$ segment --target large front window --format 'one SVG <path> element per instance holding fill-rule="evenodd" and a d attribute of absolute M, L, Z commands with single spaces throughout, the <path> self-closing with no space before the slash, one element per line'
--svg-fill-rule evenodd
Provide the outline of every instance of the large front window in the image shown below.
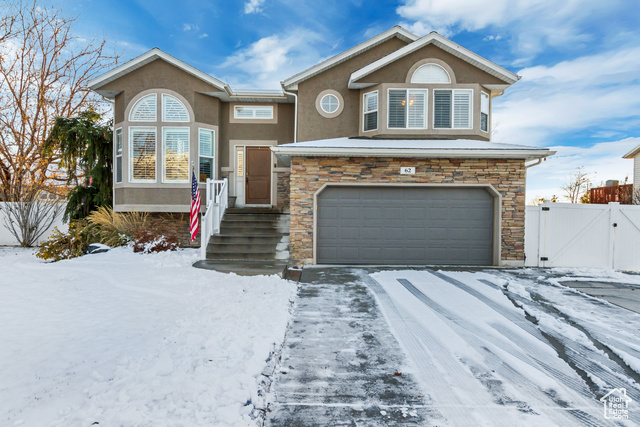
<path fill-rule="evenodd" d="M 130 127 L 129 130 L 130 143 L 129 148 L 130 172 L 130 182 L 156 182 L 156 127 Z"/>
<path fill-rule="evenodd" d="M 472 129 L 472 108 L 473 90 L 469 89 L 454 89 L 452 90 L 434 90 L 434 120 L 433 127 L 436 129 Z"/>
<path fill-rule="evenodd" d="M 389 89 L 388 125 L 390 129 L 395 128 L 426 129 L 426 106 L 427 90 L 423 89 Z"/>
<path fill-rule="evenodd" d="M 163 129 L 163 182 L 189 182 L 189 135 L 190 129 L 187 127 L 167 127 Z"/>

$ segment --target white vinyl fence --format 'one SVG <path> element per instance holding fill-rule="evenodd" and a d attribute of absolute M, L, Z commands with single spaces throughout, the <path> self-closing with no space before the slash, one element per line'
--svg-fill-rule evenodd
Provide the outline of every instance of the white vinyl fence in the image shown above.
<path fill-rule="evenodd" d="M 18 242 L 10 231 L 5 227 L 4 222 L 5 211 L 0 209 L 0 246 L 17 246 Z M 68 225 L 62 222 L 62 218 L 64 211 L 64 209 L 59 217 L 54 221 L 52 225 L 41 237 L 38 241 L 38 243 L 42 241 L 47 239 L 51 233 L 54 227 L 57 226 L 59 230 L 64 231 L 68 230 Z M 1 206 L 8 202 L 0 202 Z"/>
<path fill-rule="evenodd" d="M 526 206 L 525 229 L 525 266 L 552 267 L 576 267 L 630 269 L 640 269 L 640 206 L 611 203 L 607 205 L 587 204 L 553 203 L 547 202 L 541 206 Z"/>

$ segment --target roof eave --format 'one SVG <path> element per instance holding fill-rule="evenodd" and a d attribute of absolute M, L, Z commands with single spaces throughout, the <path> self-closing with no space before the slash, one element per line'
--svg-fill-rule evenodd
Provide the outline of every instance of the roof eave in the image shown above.
<path fill-rule="evenodd" d="M 429 44 L 433 44 L 459 58 L 505 82 L 507 87 L 519 80 L 520 76 L 480 56 L 457 44 L 435 32 L 433 32 L 420 39 L 352 73 L 349 80 L 349 88 L 355 88 L 358 81 L 389 64 Z"/>
<path fill-rule="evenodd" d="M 161 59 L 221 90 L 224 90 L 226 83 L 201 71 L 170 55 L 157 48 L 154 48 L 149 51 L 109 71 L 95 78 L 88 82 L 88 87 L 96 92 L 101 87 L 141 67 L 157 59 Z"/>
<path fill-rule="evenodd" d="M 297 90 L 299 83 L 323 71 L 347 60 L 354 56 L 379 44 L 393 37 L 397 37 L 408 42 L 414 42 L 420 38 L 418 36 L 399 26 L 396 26 L 372 38 L 349 49 L 297 74 L 286 79 L 282 83 L 285 90 Z"/>
<path fill-rule="evenodd" d="M 633 149 L 623 156 L 624 159 L 633 159 L 636 155 L 640 153 L 640 145 L 639 145 Z"/>
<path fill-rule="evenodd" d="M 367 148 L 339 148 L 309 147 L 299 147 L 295 148 L 289 147 L 275 146 L 270 148 L 277 156 L 334 157 L 393 157 L 416 158 L 492 158 L 533 160 L 548 157 L 556 153 L 547 149 L 529 150 L 516 150 L 486 149 L 482 150 L 456 149 L 389 149 Z"/>

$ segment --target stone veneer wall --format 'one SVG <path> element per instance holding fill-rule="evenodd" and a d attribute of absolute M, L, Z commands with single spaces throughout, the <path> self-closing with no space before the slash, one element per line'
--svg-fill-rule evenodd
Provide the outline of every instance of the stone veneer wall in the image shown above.
<path fill-rule="evenodd" d="M 190 238 L 189 223 L 190 213 L 166 213 L 156 212 L 154 213 L 149 213 L 148 216 L 149 220 L 154 221 L 158 220 L 162 222 L 162 225 L 176 232 L 180 247 L 200 247 L 200 231 L 198 231 L 195 241 L 191 243 Z"/>
<path fill-rule="evenodd" d="M 277 172 L 277 199 L 276 206 L 281 209 L 288 211 L 290 207 L 290 172 Z"/>
<path fill-rule="evenodd" d="M 461 184 L 491 184 L 502 195 L 501 256 L 503 261 L 524 261 L 525 180 L 527 175 L 522 159 L 437 159 L 313 157 L 301 157 L 297 156 L 292 158 L 290 184 L 291 188 L 290 199 L 290 245 L 291 263 L 299 266 L 313 261 L 313 195 L 325 182 L 344 183 L 438 183 Z M 415 175 L 400 175 L 400 167 L 416 167 Z"/>

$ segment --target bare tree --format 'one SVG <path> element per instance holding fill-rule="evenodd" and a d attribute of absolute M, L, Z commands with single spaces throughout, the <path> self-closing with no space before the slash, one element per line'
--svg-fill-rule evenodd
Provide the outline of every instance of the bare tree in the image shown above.
<path fill-rule="evenodd" d="M 581 196 L 587 191 L 590 183 L 590 178 L 588 174 L 584 171 L 584 167 L 583 166 L 576 168 L 576 172 L 570 177 L 568 182 L 560 187 L 563 192 L 565 197 L 572 203 L 577 203 L 581 200 Z"/>
<path fill-rule="evenodd" d="M 48 0 L 7 0 L 0 10 L 0 114 L 0 200 L 24 203 L 35 201 L 34 189 L 45 189 L 54 193 L 60 190 L 55 181 L 65 182 L 58 167 L 59 153 L 55 152 L 43 157 L 41 147 L 57 117 L 71 117 L 90 107 L 99 112 L 105 105 L 105 101 L 91 92 L 87 86 L 88 82 L 106 67 L 112 67 L 117 61 L 117 53 L 107 54 L 106 39 L 84 39 L 73 34 L 72 28 L 77 16 L 66 16 Z"/>
<path fill-rule="evenodd" d="M 49 193 L 36 187 L 27 189 L 23 187 L 21 194 L 21 200 L 9 202 L 0 202 L 0 215 L 3 221 L 3 225 L 7 228 L 16 239 L 20 246 L 27 247 L 31 247 L 35 245 L 40 237 L 52 226 L 56 219 L 61 217 L 65 204 L 58 195 Z"/>
<path fill-rule="evenodd" d="M 555 195 L 553 195 L 550 199 L 538 195 L 538 196 L 531 200 L 531 205 L 536 206 L 542 205 L 546 201 L 552 202 L 553 203 L 557 203 L 559 198 Z"/>

